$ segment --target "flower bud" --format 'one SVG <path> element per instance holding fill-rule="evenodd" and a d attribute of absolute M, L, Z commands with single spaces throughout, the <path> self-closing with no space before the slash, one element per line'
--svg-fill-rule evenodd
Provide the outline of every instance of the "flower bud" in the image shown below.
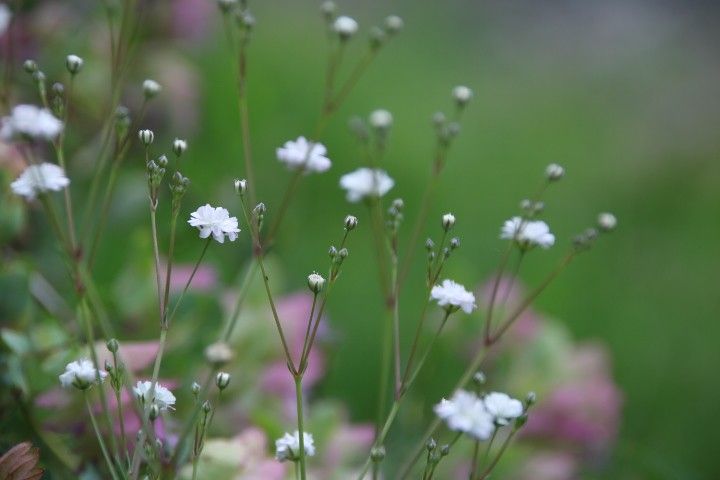
<path fill-rule="evenodd" d="M 473 93 L 471 89 L 466 86 L 461 85 L 455 87 L 452 91 L 452 95 L 458 107 L 462 108 L 472 99 Z"/>
<path fill-rule="evenodd" d="M 437 447 L 437 443 L 435 439 L 431 437 L 427 442 L 426 445 L 426 449 L 429 451 L 433 451 Z"/>
<path fill-rule="evenodd" d="M 217 0 L 217 3 L 219 8 L 223 14 L 227 13 L 236 5 L 237 1 L 235 0 Z"/>
<path fill-rule="evenodd" d="M 515 424 L 513 428 L 518 429 L 524 426 L 526 423 L 528 419 L 528 415 L 527 414 L 523 414 L 521 415 L 515 419 Z"/>
<path fill-rule="evenodd" d="M 265 214 L 267 210 L 266 205 L 262 202 L 260 202 L 254 207 L 253 212 L 255 215 L 260 216 Z"/>
<path fill-rule="evenodd" d="M 148 100 L 158 95 L 162 89 L 161 85 L 157 82 L 151 79 L 147 79 L 142 83 L 143 93 L 147 101 Z"/>
<path fill-rule="evenodd" d="M 146 146 L 148 146 L 153 143 L 154 139 L 154 132 L 151 130 L 147 129 L 143 129 L 138 132 L 138 136 L 141 142 Z"/>
<path fill-rule="evenodd" d="M 193 382 L 191 386 L 191 391 L 194 396 L 196 396 L 200 393 L 201 389 L 201 387 L 199 383 L 195 382 Z"/>
<path fill-rule="evenodd" d="M 379 109 L 372 112 L 369 117 L 369 123 L 374 129 L 384 131 L 388 129 L 392 126 L 393 120 L 392 114 L 388 111 L 383 109 Z"/>
<path fill-rule="evenodd" d="M 369 40 L 371 49 L 375 50 L 380 48 L 384 43 L 386 38 L 386 34 L 384 30 L 376 26 L 375 26 L 370 29 Z"/>
<path fill-rule="evenodd" d="M 61 96 L 65 93 L 65 89 L 63 84 L 59 82 L 56 82 L 52 85 L 51 89 L 53 93 L 57 96 Z"/>
<path fill-rule="evenodd" d="M 385 449 L 382 445 L 378 447 L 373 447 L 371 450 L 370 456 L 372 461 L 376 463 L 381 461 L 385 458 L 386 454 L 386 450 Z"/>
<path fill-rule="evenodd" d="M 211 403 L 207 400 L 203 402 L 202 407 L 203 412 L 206 414 L 210 413 L 212 409 L 212 407 Z"/>
<path fill-rule="evenodd" d="M 341 40 L 346 40 L 356 33 L 358 29 L 358 23 L 352 18 L 348 16 L 340 16 L 335 19 L 333 26 L 333 30 L 340 36 Z"/>
<path fill-rule="evenodd" d="M 446 117 L 444 113 L 438 111 L 433 114 L 432 118 L 432 122 L 435 127 L 438 128 L 442 127 L 446 122 Z"/>
<path fill-rule="evenodd" d="M 343 249 L 339 250 L 338 255 L 341 259 L 345 259 L 348 255 L 349 253 L 347 248 L 341 248 Z"/>
<path fill-rule="evenodd" d="M 460 245 L 460 241 L 458 237 L 453 237 L 450 241 L 450 249 L 453 250 L 457 249 Z"/>
<path fill-rule="evenodd" d="M 187 149 L 187 141 L 183 139 L 176 138 L 173 142 L 173 151 L 177 157 L 180 157 Z"/>
<path fill-rule="evenodd" d="M 227 343 L 223 342 L 217 342 L 206 347 L 204 354 L 207 361 L 213 365 L 218 366 L 228 363 L 233 357 L 233 351 Z"/>
<path fill-rule="evenodd" d="M 391 16 L 386 17 L 384 21 L 384 26 L 385 30 L 388 35 L 393 35 L 397 33 L 403 29 L 404 23 L 402 19 L 398 16 L 394 15 L 389 15 Z"/>
<path fill-rule="evenodd" d="M 229 373 L 225 372 L 218 372 L 216 376 L 216 384 L 219 390 L 224 390 L 228 386 L 230 382 L 231 376 Z"/>
<path fill-rule="evenodd" d="M 106 344 L 107 349 L 112 353 L 116 353 L 118 351 L 119 347 L 119 343 L 115 338 L 111 338 L 113 339 L 108 340 Z"/>
<path fill-rule="evenodd" d="M 66 56 L 66 67 L 69 73 L 74 76 L 76 74 L 82 69 L 84 62 L 82 58 L 76 55 L 71 55 Z"/>
<path fill-rule="evenodd" d="M 316 294 L 320 292 L 324 288 L 325 279 L 320 275 L 314 272 L 309 275 L 307 279 L 309 288 L 312 292 Z"/>
<path fill-rule="evenodd" d="M 537 400 L 536 393 L 531 391 L 527 394 L 526 399 L 526 403 L 527 407 L 531 406 L 535 404 Z"/>
<path fill-rule="evenodd" d="M 157 419 L 160 413 L 160 409 L 158 405 L 156 403 L 152 403 L 149 408 L 149 417 L 150 421 L 153 421 Z"/>
<path fill-rule="evenodd" d="M 450 446 L 449 444 L 445 444 L 441 446 L 440 451 L 440 455 L 444 457 L 445 456 L 447 456 L 450 452 Z"/>
<path fill-rule="evenodd" d="M 477 371 L 473 376 L 473 382 L 478 386 L 484 385 L 486 381 L 486 377 L 484 373 L 480 371 Z"/>
<path fill-rule="evenodd" d="M 557 164 L 553 163 L 546 167 L 545 174 L 548 181 L 555 181 L 559 180 L 563 177 L 565 172 L 563 167 Z"/>
<path fill-rule="evenodd" d="M 247 190 L 247 181 L 244 179 L 235 179 L 234 182 L 235 191 L 240 195 L 244 195 L 244 194 Z"/>
<path fill-rule="evenodd" d="M 404 201 L 400 198 L 396 198 L 398 199 L 393 200 L 391 207 L 398 211 L 402 211 L 404 207 Z"/>
<path fill-rule="evenodd" d="M 23 68 L 27 74 L 33 74 L 38 70 L 38 66 L 35 61 L 31 59 L 28 59 L 23 62 Z"/>
<path fill-rule="evenodd" d="M 335 246 L 330 246 L 328 250 L 328 253 L 331 259 L 334 259 L 338 254 L 338 252 Z"/>
<path fill-rule="evenodd" d="M 456 220 L 454 215 L 450 213 L 448 213 L 442 216 L 442 226 L 443 228 L 446 232 L 453 228 L 454 225 Z"/>
<path fill-rule="evenodd" d="M 428 238 L 425 243 L 425 247 L 428 252 L 431 252 L 435 247 L 435 245 L 432 239 Z"/>
<path fill-rule="evenodd" d="M 167 156 L 163 155 L 159 156 L 156 162 L 160 168 L 166 168 L 168 164 L 168 161 Z M 176 174 L 178 173 L 177 171 Z"/>
<path fill-rule="evenodd" d="M 349 231 L 354 229 L 357 227 L 358 221 L 357 217 L 351 215 L 347 215 L 349 216 L 346 216 L 344 221 L 345 229 Z"/>
<path fill-rule="evenodd" d="M 609 232 L 615 229 L 617 225 L 617 218 L 611 213 L 605 212 L 599 214 L 597 220 L 597 224 L 601 232 Z"/>
<path fill-rule="evenodd" d="M 328 20 L 332 19 L 337 9 L 336 5 L 333 1 L 327 0 L 322 3 L 320 9 L 322 14 Z"/>

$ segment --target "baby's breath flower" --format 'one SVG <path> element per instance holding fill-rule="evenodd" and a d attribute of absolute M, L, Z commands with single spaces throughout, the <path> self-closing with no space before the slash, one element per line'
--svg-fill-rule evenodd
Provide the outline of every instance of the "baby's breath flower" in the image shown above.
<path fill-rule="evenodd" d="M 234 182 L 234 187 L 236 191 L 239 195 L 243 195 L 246 192 L 247 188 L 247 180 L 243 179 L 235 179 Z"/>
<path fill-rule="evenodd" d="M 495 429 L 494 418 L 487 410 L 483 401 L 473 393 L 463 390 L 458 390 L 449 400 L 443 399 L 434 408 L 435 413 L 443 420 L 451 430 L 465 433 L 478 440 L 487 440 L 493 433 Z"/>
<path fill-rule="evenodd" d="M 546 178 L 550 181 L 555 181 L 560 180 L 564 176 L 565 172 L 564 168 L 561 165 L 554 163 L 547 165 L 545 172 Z"/>
<path fill-rule="evenodd" d="M 187 221 L 191 226 L 196 227 L 200 230 L 200 238 L 208 238 L 211 234 L 216 241 L 223 244 L 226 236 L 231 242 L 237 239 L 240 230 L 238 227 L 238 221 L 236 217 L 230 217 L 227 209 L 220 207 L 213 207 L 207 204 L 200 207 L 195 211 L 191 213 L 191 218 Z"/>
<path fill-rule="evenodd" d="M 218 372 L 216 376 L 216 385 L 220 390 L 224 390 L 228 386 L 230 382 L 231 376 L 229 373 L 225 372 Z"/>
<path fill-rule="evenodd" d="M 442 216 L 442 226 L 445 231 L 448 231 L 453 228 L 454 225 L 456 220 L 455 216 L 451 213 L 447 213 Z"/>
<path fill-rule="evenodd" d="M 67 364 L 64 373 L 59 376 L 60 383 L 64 387 L 73 386 L 81 390 L 86 390 L 99 381 L 102 382 L 108 374 L 104 371 L 96 369 L 92 361 L 85 359 L 81 359 Z"/>
<path fill-rule="evenodd" d="M 615 229 L 617 225 L 617 218 L 611 213 L 605 212 L 598 215 L 597 222 L 598 226 L 601 231 L 607 232 L 611 231 Z"/>
<path fill-rule="evenodd" d="M 340 16 L 335 19 L 333 26 L 333 30 L 339 34 L 342 39 L 348 39 L 357 32 L 358 28 L 358 23 L 352 18 L 348 16 Z"/>
<path fill-rule="evenodd" d="M 219 366 L 228 363 L 233 357 L 233 351 L 227 343 L 220 341 L 209 345 L 204 351 L 205 357 L 210 364 Z"/>
<path fill-rule="evenodd" d="M 556 237 L 551 233 L 547 224 L 542 221 L 531 221 L 525 220 L 518 216 L 516 216 L 505 222 L 501 230 L 500 239 L 508 239 L 516 241 L 521 248 L 530 248 L 538 244 L 542 249 L 547 249 L 553 245 Z"/>
<path fill-rule="evenodd" d="M 454 87 L 452 95 L 456 102 L 460 107 L 464 106 L 472 99 L 473 93 L 471 89 L 466 86 L 461 85 Z"/>
<path fill-rule="evenodd" d="M 305 137 L 301 136 L 294 141 L 288 141 L 281 147 L 276 149 L 276 155 L 279 161 L 283 163 L 290 169 L 302 169 L 307 172 L 323 172 L 329 169 L 331 165 L 330 159 L 326 157 L 327 149 L 323 144 L 315 142 L 309 142 Z"/>
<path fill-rule="evenodd" d="M 169 389 L 156 382 L 154 388 L 154 395 L 151 396 L 150 392 L 152 388 L 152 381 L 138 381 L 133 389 L 135 395 L 143 404 L 148 403 L 156 405 L 160 411 L 171 409 L 174 409 L 176 398 Z"/>
<path fill-rule="evenodd" d="M 162 88 L 160 84 L 156 81 L 151 79 L 145 79 L 142 85 L 144 95 L 146 99 L 150 99 L 158 95 Z"/>
<path fill-rule="evenodd" d="M 66 67 L 69 72 L 72 76 L 76 74 L 83 68 L 84 61 L 81 57 L 71 54 L 66 57 Z"/>
<path fill-rule="evenodd" d="M 188 145 L 187 146 L 187 141 L 183 139 L 176 138 L 173 142 L 173 152 L 174 152 L 176 156 L 180 157 L 187 149 Z"/>
<path fill-rule="evenodd" d="M 384 26 L 387 33 L 391 35 L 399 32 L 404 27 L 404 23 L 401 17 L 395 15 L 391 15 L 386 17 L 384 21 Z"/>
<path fill-rule="evenodd" d="M 461 285 L 449 279 L 445 279 L 441 285 L 436 285 L 432 288 L 430 297 L 438 302 L 438 305 L 442 307 L 449 312 L 453 312 L 461 309 L 466 313 L 471 313 L 476 307 L 475 300 L 475 296 Z"/>
<path fill-rule="evenodd" d="M 483 400 L 486 410 L 493 416 L 494 420 L 497 425 L 507 425 L 511 419 L 517 418 L 523 414 L 524 410 L 522 402 L 507 395 L 508 394 L 497 392 L 492 392 L 485 396 Z"/>
<path fill-rule="evenodd" d="M 280 438 L 276 440 L 276 459 L 282 462 L 287 460 L 296 461 L 300 455 L 300 443 L 299 432 L 295 430 L 294 434 L 286 433 Z M 307 432 L 303 432 L 304 453 L 306 457 L 315 456 L 315 449 L 313 435 Z"/>
<path fill-rule="evenodd" d="M 29 200 L 34 199 L 37 194 L 52 191 L 59 191 L 68 186 L 70 182 L 61 166 L 49 163 L 42 163 L 38 165 L 31 165 L 26 168 L 16 180 L 11 183 L 11 188 L 16 195 L 22 196 Z"/>
<path fill-rule="evenodd" d="M 152 130 L 148 129 L 143 129 L 138 131 L 138 137 L 139 139 L 143 145 L 148 146 L 153 143 L 154 139 L 154 133 Z"/>
<path fill-rule="evenodd" d="M 7 141 L 18 139 L 49 140 L 53 140 L 63 131 L 63 122 L 55 117 L 48 109 L 37 107 L 33 105 L 18 105 L 13 108 L 10 116 L 7 116 L 2 119 L 2 126 L 0 129 L 0 139 Z"/>
<path fill-rule="evenodd" d="M 352 215 L 348 215 L 345 217 L 344 224 L 345 228 L 349 231 L 354 229 L 357 227 L 358 221 L 357 217 L 356 217 Z"/>
<path fill-rule="evenodd" d="M 340 180 L 340 186 L 347 191 L 346 197 L 349 202 L 357 202 L 368 197 L 380 197 L 386 194 L 394 185 L 394 180 L 383 170 L 366 168 L 364 167 L 342 176 Z"/>
<path fill-rule="evenodd" d="M 383 109 L 379 109 L 372 111 L 369 117 L 369 124 L 374 128 L 380 130 L 386 130 L 391 127 L 393 122 L 393 118 L 392 114 L 388 111 Z"/>

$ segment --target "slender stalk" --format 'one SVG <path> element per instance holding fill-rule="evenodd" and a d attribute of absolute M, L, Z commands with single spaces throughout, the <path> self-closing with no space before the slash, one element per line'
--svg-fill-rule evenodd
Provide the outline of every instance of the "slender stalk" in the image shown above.
<path fill-rule="evenodd" d="M 174 307 L 169 316 L 166 315 L 165 324 L 169 326 L 175 315 L 184 297 L 187 292 L 202 261 L 212 241 L 212 237 L 209 237 L 206 241 L 204 245 L 200 255 L 193 268 L 191 274 L 185 284 L 180 296 L 176 302 Z"/>
<path fill-rule="evenodd" d="M 386 321 L 382 341 L 383 349 L 382 347 L 381 368 L 379 378 L 380 383 L 378 393 L 378 406 L 376 424 L 376 436 L 379 436 L 382 427 L 382 423 L 385 412 L 387 397 L 391 365 L 391 359 L 392 341 L 391 334 L 392 325 L 391 321 Z"/>
<path fill-rule="evenodd" d="M 115 396 L 118 409 L 118 419 L 120 426 L 121 438 L 120 447 L 127 463 L 129 468 L 130 464 L 129 451 L 127 445 L 126 432 L 125 430 L 123 408 L 121 398 L 121 388 L 114 388 Z M 113 360 L 113 367 L 116 373 L 118 370 L 118 363 L 117 352 L 112 352 Z"/>
<path fill-rule="evenodd" d="M 409 387 L 413 384 L 419 373 L 429 357 L 435 343 L 439 337 L 451 313 L 447 309 L 439 327 L 421 358 L 418 362 L 418 364 L 412 375 L 411 374 L 407 382 L 404 386 L 403 394 Z"/>
<path fill-rule="evenodd" d="M 100 431 L 94 414 L 92 408 L 87 390 L 84 393 L 84 397 L 88 413 L 97 439 L 99 444 L 108 469 L 113 479 L 118 479 L 120 478 L 116 472 L 113 464 Z"/>
<path fill-rule="evenodd" d="M 304 430 L 303 407 L 302 380 L 302 374 L 294 375 L 296 398 L 297 419 L 299 442 L 299 455 L 300 477 L 301 480 L 306 480 L 306 457 L 304 441 Z"/>
<path fill-rule="evenodd" d="M 245 170 L 245 174 L 248 181 L 248 193 L 251 203 L 255 205 L 255 180 L 250 139 L 248 98 L 247 93 L 247 38 L 241 39 L 238 60 L 238 107 L 240 118 L 240 122 Z"/>
<path fill-rule="evenodd" d="M 507 437 L 501 446 L 497 454 L 492 462 L 486 469 L 478 478 L 479 480 L 483 480 L 487 479 L 498 463 L 504 453 L 510 442 L 517 432 L 517 429 L 513 429 Z"/>
<path fill-rule="evenodd" d="M 314 318 L 314 314 L 317 301 L 317 293 L 313 291 L 313 299 L 311 309 L 309 316 L 307 327 L 304 338 L 304 342 L 301 354 L 300 361 L 301 369 L 302 367 L 303 360 L 311 353 L 307 349 Z"/>
<path fill-rule="evenodd" d="M 491 294 L 486 313 L 486 317 L 484 329 L 484 341 L 487 346 L 491 339 L 491 328 L 492 316 L 494 311 L 494 307 L 501 279 L 507 264 L 508 260 L 513 248 L 514 244 L 513 242 L 509 242 L 507 247 L 501 258 L 497 273 L 495 277 Z"/>
<path fill-rule="evenodd" d="M 258 265 L 253 259 L 246 268 L 245 274 L 241 283 L 239 291 L 238 298 L 230 318 L 222 336 L 222 340 L 229 341 L 240 316 L 242 305 L 247 295 L 250 283 L 251 280 L 257 271 Z"/>
<path fill-rule="evenodd" d="M 151 222 L 152 238 L 154 261 L 156 282 L 157 284 L 157 289 L 159 309 L 159 315 L 162 323 L 165 308 L 163 302 L 163 290 L 160 270 L 160 260 L 158 236 L 157 230 L 156 209 L 156 203 L 151 199 L 152 204 L 150 210 Z"/>
<path fill-rule="evenodd" d="M 168 254 L 163 300 L 163 321 L 165 321 L 167 314 L 169 296 L 169 292 L 171 280 L 175 241 L 178 212 L 180 211 L 176 210 L 172 213 L 170 233 L 170 241 L 168 250 Z"/>

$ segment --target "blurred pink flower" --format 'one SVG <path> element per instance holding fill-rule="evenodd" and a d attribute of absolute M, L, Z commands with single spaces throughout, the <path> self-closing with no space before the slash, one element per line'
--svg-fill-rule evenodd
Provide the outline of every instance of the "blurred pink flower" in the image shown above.
<path fill-rule="evenodd" d="M 517 475 L 516 480 L 574 480 L 578 478 L 579 468 L 580 466 L 578 461 L 571 453 L 561 452 L 541 452 L 534 455 L 524 462 Z"/>
<path fill-rule="evenodd" d="M 123 362 L 126 369 L 132 372 L 138 372 L 150 366 L 155 360 L 159 347 L 158 341 L 140 341 L 136 342 L 121 342 L 118 351 L 119 360 Z M 104 366 L 106 361 L 112 363 L 113 358 L 111 352 L 109 352 L 104 342 L 96 342 L 95 347 L 98 357 L 98 364 Z"/>
<path fill-rule="evenodd" d="M 579 446 L 591 453 L 601 451 L 607 448 L 617 436 L 622 400 L 622 395 L 614 383 L 609 371 L 609 361 L 605 350 L 597 345 L 585 345 L 575 348 L 569 364 L 573 371 L 570 376 L 556 387 L 533 408 L 523 432 L 524 437 L 538 437 Z"/>
<path fill-rule="evenodd" d="M 175 36 L 187 40 L 196 40 L 205 36 L 210 28 L 213 15 L 217 9 L 214 2 L 206 0 L 176 0 L 171 2 L 172 14 L 172 29 Z"/>
<path fill-rule="evenodd" d="M 212 265 L 201 264 L 198 268 L 188 290 L 192 290 L 206 292 L 216 289 L 218 277 L 217 270 Z M 170 291 L 176 293 L 181 292 L 184 288 L 193 271 L 195 264 L 177 264 L 173 266 L 170 283 Z M 161 271 L 165 271 L 167 264 L 161 263 Z"/>

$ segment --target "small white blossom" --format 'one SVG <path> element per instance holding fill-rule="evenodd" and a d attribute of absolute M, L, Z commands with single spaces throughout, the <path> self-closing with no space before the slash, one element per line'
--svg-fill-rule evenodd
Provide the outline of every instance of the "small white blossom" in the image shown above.
<path fill-rule="evenodd" d="M 64 387 L 74 386 L 79 389 L 84 390 L 97 383 L 99 377 L 100 383 L 107 376 L 107 372 L 95 369 L 93 362 L 87 359 L 81 359 L 67 364 L 65 372 L 59 376 L 60 383 Z"/>
<path fill-rule="evenodd" d="M 11 11 L 7 5 L 3 3 L 0 3 L 0 35 L 4 34 L 8 27 L 10 23 L 12 16 Z"/>
<path fill-rule="evenodd" d="M 458 105 L 463 106 L 468 103 L 471 99 L 473 95 L 472 90 L 466 86 L 459 85 L 461 86 L 455 86 L 452 92 L 452 95 Z"/>
<path fill-rule="evenodd" d="M 7 141 L 21 137 L 33 139 L 53 140 L 63 131 L 63 122 L 55 117 L 49 110 L 31 105 L 18 105 L 13 108 L 11 115 L 3 118 L 0 130 L 0 138 Z"/>
<path fill-rule="evenodd" d="M 288 141 L 281 147 L 276 150 L 277 159 L 291 169 L 302 169 L 307 172 L 323 172 L 329 169 L 331 165 L 330 159 L 326 157 L 327 149 L 323 144 L 314 142 L 309 142 L 305 137 L 301 136 L 294 141 Z"/>
<path fill-rule="evenodd" d="M 615 216 L 611 213 L 605 212 L 598 215 L 597 223 L 599 228 L 603 231 L 607 232 L 611 231 L 615 229 L 617 225 L 617 220 Z"/>
<path fill-rule="evenodd" d="M 187 141 L 183 139 L 176 138 L 173 142 L 173 151 L 177 157 L 181 156 L 187 149 L 188 145 L 187 146 Z"/>
<path fill-rule="evenodd" d="M 344 38 L 348 38 L 357 32 L 358 28 L 358 23 L 352 18 L 348 16 L 338 16 L 333 24 L 333 30 L 337 32 L 340 36 Z"/>
<path fill-rule="evenodd" d="M 49 163 L 42 163 L 38 165 L 31 165 L 26 168 L 16 180 L 11 183 L 11 188 L 15 194 L 22 196 L 30 200 L 34 199 L 37 194 L 49 191 L 59 191 L 68 186 L 70 182 L 61 166 Z"/>
<path fill-rule="evenodd" d="M 394 181 L 385 171 L 378 169 L 372 169 L 364 167 L 342 176 L 340 180 L 340 186 L 347 191 L 346 197 L 349 202 L 357 202 L 366 197 L 380 197 L 386 194 L 394 185 Z"/>
<path fill-rule="evenodd" d="M 451 213 L 447 213 L 442 216 L 442 223 L 441 221 L 442 226 L 445 231 L 449 231 L 454 225 L 456 220 L 455 216 Z"/>
<path fill-rule="evenodd" d="M 547 165 L 545 172 L 546 178 L 550 181 L 556 181 L 560 179 L 564 176 L 565 170 L 561 165 L 554 163 Z"/>
<path fill-rule="evenodd" d="M 556 237 L 551 233 L 547 224 L 542 221 L 531 221 L 525 220 L 518 216 L 516 216 L 505 222 L 501 230 L 500 239 L 511 239 L 516 241 L 522 248 L 527 248 L 538 245 L 546 250 L 553 245 Z"/>
<path fill-rule="evenodd" d="M 438 404 L 434 408 L 435 413 L 443 420 L 451 430 L 465 433 L 478 440 L 487 440 L 493 434 L 495 427 L 493 416 L 487 411 L 485 405 L 482 400 L 473 393 L 463 390 L 457 390 L 450 400 L 444 399 Z"/>
<path fill-rule="evenodd" d="M 213 207 L 207 204 L 200 207 L 195 211 L 191 213 L 191 218 L 187 221 L 191 226 L 196 227 L 200 230 L 200 238 L 206 239 L 212 234 L 214 239 L 220 243 L 224 243 L 225 235 L 231 242 L 237 238 L 240 231 L 238 227 L 238 221 L 236 217 L 230 217 L 227 209 L 220 207 Z"/>
<path fill-rule="evenodd" d="M 156 382 L 154 388 L 154 394 L 151 399 L 150 394 L 152 387 L 152 381 L 138 381 L 133 389 L 135 395 L 143 404 L 148 403 L 156 405 L 160 411 L 171 409 L 172 410 L 177 400 L 170 390 Z"/>
<path fill-rule="evenodd" d="M 369 124 L 374 128 L 381 130 L 387 129 L 392 126 L 393 120 L 393 116 L 389 111 L 382 109 L 372 111 L 369 117 Z"/>
<path fill-rule="evenodd" d="M 431 299 L 436 300 L 440 306 L 451 312 L 460 309 L 469 314 L 476 308 L 475 301 L 475 296 L 461 285 L 449 279 L 445 279 L 441 285 L 435 285 L 431 291 Z"/>
<path fill-rule="evenodd" d="M 401 17 L 395 15 L 391 15 L 386 17 L 384 21 L 385 30 L 390 34 L 394 34 L 400 31 L 404 26 L 404 22 Z"/>
<path fill-rule="evenodd" d="M 493 416 L 494 420 L 497 425 L 507 425 L 509 421 L 522 415 L 524 410 L 522 402 L 507 395 L 508 394 L 497 392 L 492 392 L 487 395 L 483 399 L 485 407 L 489 414 Z"/>
<path fill-rule="evenodd" d="M 295 430 L 294 434 L 286 433 L 280 438 L 276 440 L 276 459 L 282 462 L 287 460 L 294 461 L 299 459 L 300 451 L 300 443 L 299 432 Z M 314 440 L 312 434 L 303 431 L 304 452 L 306 457 L 315 456 L 315 451 Z"/>
<path fill-rule="evenodd" d="M 320 292 L 323 288 L 325 283 L 325 279 L 319 274 L 314 272 L 309 275 L 307 279 L 309 288 L 312 292 L 316 294 Z"/>
<path fill-rule="evenodd" d="M 162 88 L 159 83 L 151 79 L 145 79 L 142 85 L 143 92 L 146 98 L 151 98 L 159 94 Z"/>

